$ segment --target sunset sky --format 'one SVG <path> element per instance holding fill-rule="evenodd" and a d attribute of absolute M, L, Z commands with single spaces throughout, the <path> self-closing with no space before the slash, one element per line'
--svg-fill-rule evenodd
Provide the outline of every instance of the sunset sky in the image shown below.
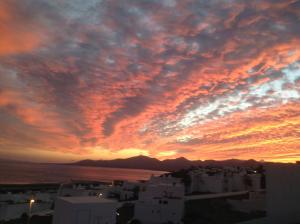
<path fill-rule="evenodd" d="M 300 1 L 293 0 L 81 0 L 0 0 L 0 158 L 7 159 L 49 162 L 61 162 L 85 159 L 106 159 L 145 155 L 161 159 L 183 157 L 190 159 L 251 159 L 284 162 L 300 161 Z"/>

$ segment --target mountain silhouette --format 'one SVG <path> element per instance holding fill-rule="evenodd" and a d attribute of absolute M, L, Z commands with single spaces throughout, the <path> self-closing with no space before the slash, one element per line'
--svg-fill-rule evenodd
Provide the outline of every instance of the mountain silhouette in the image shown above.
<path fill-rule="evenodd" d="M 124 159 L 102 160 L 84 160 L 69 164 L 68 165 L 90 166 L 97 167 L 123 168 L 136 169 L 143 169 L 165 171 L 173 171 L 181 169 L 188 168 L 194 166 L 238 166 L 245 167 L 243 166 L 254 167 L 260 165 L 261 163 L 257 161 L 253 160 L 241 160 L 233 159 L 221 161 L 211 160 L 196 160 L 192 161 L 182 157 L 174 159 L 168 159 L 160 161 L 158 159 L 145 156 L 137 156 Z"/>

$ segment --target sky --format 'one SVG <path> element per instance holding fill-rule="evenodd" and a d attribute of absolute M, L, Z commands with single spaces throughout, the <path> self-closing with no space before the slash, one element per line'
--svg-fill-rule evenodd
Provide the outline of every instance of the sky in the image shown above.
<path fill-rule="evenodd" d="M 62 162 L 86 159 L 110 159 L 144 155 L 162 159 L 184 157 L 194 160 L 252 159 L 281 162 L 293 162 L 300 159 L 300 0 L 294 0 L 97 0 L 0 0 L 0 158 L 44 162 Z"/>

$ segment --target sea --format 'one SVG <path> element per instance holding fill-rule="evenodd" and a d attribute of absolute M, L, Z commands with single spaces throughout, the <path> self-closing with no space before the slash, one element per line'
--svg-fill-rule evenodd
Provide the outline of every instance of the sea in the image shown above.
<path fill-rule="evenodd" d="M 53 164 L 43 164 L 33 163 L 4 161 L 0 161 L 0 184 L 30 184 L 53 183 L 60 183 L 67 182 L 71 180 L 97 181 L 110 182 L 113 180 L 126 180 L 130 181 L 147 180 L 152 175 L 160 175 L 167 172 L 162 171 L 158 171 L 135 169 L 110 168 L 94 167 L 89 167 L 69 165 Z"/>

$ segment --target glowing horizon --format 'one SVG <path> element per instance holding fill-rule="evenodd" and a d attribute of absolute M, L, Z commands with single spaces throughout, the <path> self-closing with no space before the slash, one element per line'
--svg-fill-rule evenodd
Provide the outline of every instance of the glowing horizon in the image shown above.
<path fill-rule="evenodd" d="M 0 8 L 0 158 L 19 159 L 31 161 L 71 161 L 85 159 L 108 159 L 144 155 L 160 159 L 182 157 L 194 160 L 250 159 L 281 162 L 293 162 L 300 159 L 300 1 L 294 0 L 239 1 L 235 0 L 184 0 L 145 1 L 141 0 L 90 0 L 85 2 L 66 0 L 31 0 L 25 1 L 1 0 Z"/>

